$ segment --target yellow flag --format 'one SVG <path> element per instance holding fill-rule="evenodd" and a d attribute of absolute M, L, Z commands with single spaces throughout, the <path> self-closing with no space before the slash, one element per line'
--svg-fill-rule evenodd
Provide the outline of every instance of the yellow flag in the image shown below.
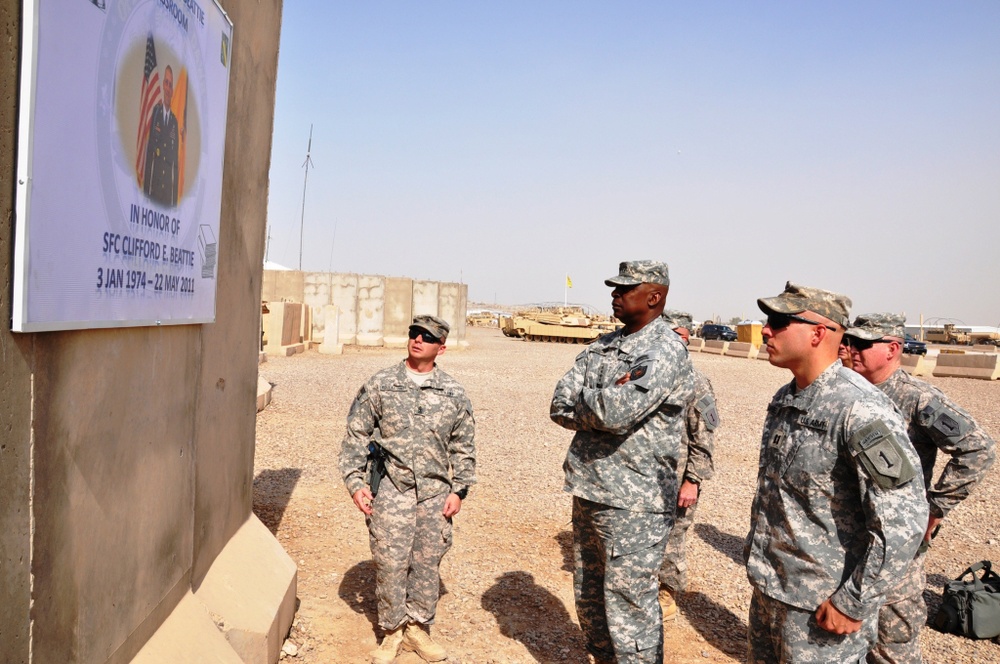
<path fill-rule="evenodd" d="M 566 277 L 566 285 L 568 288 L 572 288 L 573 286 L 572 282 L 568 274 Z"/>

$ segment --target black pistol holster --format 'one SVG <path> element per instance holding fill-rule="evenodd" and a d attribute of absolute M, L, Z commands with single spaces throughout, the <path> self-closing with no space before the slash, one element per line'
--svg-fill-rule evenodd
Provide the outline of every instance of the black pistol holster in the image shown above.
<path fill-rule="evenodd" d="M 386 475 L 385 460 L 385 450 L 374 440 L 368 444 L 367 482 L 373 497 L 377 495 L 381 480 Z"/>

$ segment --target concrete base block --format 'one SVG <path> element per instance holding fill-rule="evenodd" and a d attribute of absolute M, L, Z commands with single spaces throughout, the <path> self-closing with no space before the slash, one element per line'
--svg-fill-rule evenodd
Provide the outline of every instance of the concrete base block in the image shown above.
<path fill-rule="evenodd" d="M 258 412 L 262 411 L 271 402 L 272 394 L 272 385 L 266 380 L 261 377 L 258 377 L 256 406 Z"/>
<path fill-rule="evenodd" d="M 408 341 L 408 336 L 384 336 L 384 347 L 389 348 L 406 348 Z"/>
<path fill-rule="evenodd" d="M 243 664 L 243 661 L 226 639 L 203 604 L 197 600 L 189 590 L 184 597 L 164 622 L 132 660 L 132 664 L 176 664 L 180 662 L 196 662 L 208 664 Z"/>
<path fill-rule="evenodd" d="M 363 333 L 359 332 L 356 336 L 356 345 L 363 346 L 376 346 L 374 347 L 382 346 L 384 337 L 380 334 L 368 333 Z"/>
<path fill-rule="evenodd" d="M 971 349 L 978 352 L 991 353 L 995 353 L 999 350 L 997 346 L 990 344 L 974 344 Z"/>
<path fill-rule="evenodd" d="M 260 351 L 258 357 L 258 365 L 266 363 L 267 359 L 267 355 L 265 351 Z"/>
<path fill-rule="evenodd" d="M 1000 378 L 1000 355 L 994 354 L 966 354 L 962 355 L 944 354 L 939 355 L 933 373 L 934 377 L 965 377 L 989 380 L 995 380 Z"/>
<path fill-rule="evenodd" d="M 738 357 L 746 359 L 754 359 L 756 356 L 756 348 L 751 342 L 740 342 L 730 342 L 725 352 L 725 355 L 734 357 Z"/>
<path fill-rule="evenodd" d="M 281 647 L 294 618 L 297 578 L 297 568 L 278 542 L 256 516 L 252 514 L 246 523 L 239 529 L 216 559 L 195 595 L 215 618 L 231 647 L 245 664 L 272 664 L 278 660 Z M 175 661 L 202 661 L 179 659 Z"/>
<path fill-rule="evenodd" d="M 927 359 L 926 356 L 911 354 L 904 354 L 901 358 L 901 366 L 903 370 L 912 375 L 919 376 L 924 376 L 931 375 L 933 362 Z"/>
<path fill-rule="evenodd" d="M 689 352 L 702 352 L 705 342 L 702 338 L 692 337 L 689 340 L 688 348 Z"/>
<path fill-rule="evenodd" d="M 337 343 L 326 343 L 325 341 L 319 345 L 318 352 L 325 355 L 338 355 L 343 354 L 343 344 Z"/>
<path fill-rule="evenodd" d="M 706 340 L 704 344 L 703 352 L 721 355 L 725 355 L 728 349 L 730 342 L 719 340 Z"/>

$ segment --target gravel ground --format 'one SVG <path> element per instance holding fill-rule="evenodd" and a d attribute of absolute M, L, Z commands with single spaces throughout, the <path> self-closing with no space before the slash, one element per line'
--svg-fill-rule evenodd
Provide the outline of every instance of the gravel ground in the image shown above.
<path fill-rule="evenodd" d="M 442 564 L 443 593 L 433 634 L 448 648 L 451 664 L 586 663 L 584 644 L 573 607 L 570 540 L 570 497 L 563 492 L 561 466 L 571 435 L 548 420 L 548 406 L 554 384 L 570 366 L 580 346 L 534 343 L 506 338 L 494 329 L 469 328 L 469 349 L 447 351 L 439 364 L 466 386 L 476 413 L 479 480 L 455 521 L 455 545 Z M 337 472 L 336 459 L 350 402 L 361 383 L 376 371 L 403 358 L 403 351 L 347 347 L 342 356 L 325 356 L 313 351 L 288 358 L 270 358 L 259 373 L 274 385 L 273 401 L 258 417 L 253 508 L 298 565 L 298 611 L 289 641 L 298 652 L 290 662 L 362 664 L 376 644 L 373 571 L 363 518 L 352 503 Z M 682 616 L 666 628 L 666 662 L 743 662 L 750 590 L 740 558 L 755 482 L 759 437 L 767 401 L 791 374 L 760 361 L 694 353 L 693 361 L 713 382 L 723 423 L 716 440 L 716 477 L 706 484 L 696 523 L 688 537 L 689 590 L 680 602 Z M 974 562 L 987 558 L 1000 562 L 1000 532 L 995 505 L 1000 504 L 1000 482 L 995 468 L 971 497 L 949 516 L 927 560 L 928 589 L 925 593 L 932 616 L 940 600 L 941 586 Z M 973 414 L 994 438 L 1000 438 L 1000 382 L 929 378 Z M 926 663 L 1000 662 L 1000 645 L 942 634 L 928 627 L 920 636 Z M 411 654 L 397 658 L 398 664 L 421 661 Z"/>

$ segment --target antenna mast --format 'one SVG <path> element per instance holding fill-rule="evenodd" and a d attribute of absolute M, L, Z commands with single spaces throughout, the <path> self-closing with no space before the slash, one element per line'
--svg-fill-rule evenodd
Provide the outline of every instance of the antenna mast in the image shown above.
<path fill-rule="evenodd" d="M 313 126 L 311 123 L 310 128 L 310 132 L 306 158 L 303 166 L 305 169 L 305 174 L 303 192 L 302 207 L 300 225 L 300 245 L 298 269 L 302 271 L 302 253 L 303 241 L 304 219 L 304 211 L 309 168 L 313 164 L 310 157 L 311 149 L 311 143 Z"/>

